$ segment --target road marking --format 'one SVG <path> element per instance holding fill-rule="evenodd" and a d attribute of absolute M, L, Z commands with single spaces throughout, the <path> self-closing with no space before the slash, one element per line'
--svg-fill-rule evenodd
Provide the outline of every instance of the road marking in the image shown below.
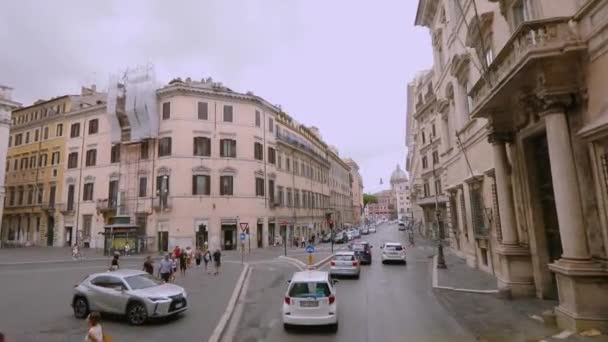
<path fill-rule="evenodd" d="M 245 304 L 247 303 L 246 298 L 250 281 L 252 271 L 249 271 L 246 276 L 244 283 L 240 292 L 238 296 L 238 301 L 236 306 L 229 320 L 228 328 L 225 333 L 220 340 L 229 342 L 234 340 L 234 337 L 244 309 Z"/>
<path fill-rule="evenodd" d="M 245 279 L 249 280 L 248 274 L 250 274 L 250 267 L 246 262 L 243 269 L 231 296 L 226 309 L 208 341 L 211 342 L 218 342 L 228 323 L 230 318 L 234 311 L 236 304 L 238 298 L 245 283 Z"/>

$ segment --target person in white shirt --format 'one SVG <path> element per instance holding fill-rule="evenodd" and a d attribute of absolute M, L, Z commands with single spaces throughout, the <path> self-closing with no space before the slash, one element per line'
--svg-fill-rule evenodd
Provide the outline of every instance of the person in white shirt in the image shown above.
<path fill-rule="evenodd" d="M 88 329 L 87 334 L 85 337 L 85 342 L 103 342 L 103 333 L 102 328 L 100 322 L 100 314 L 97 312 L 91 312 L 88 317 L 87 321 L 88 325 Z"/>

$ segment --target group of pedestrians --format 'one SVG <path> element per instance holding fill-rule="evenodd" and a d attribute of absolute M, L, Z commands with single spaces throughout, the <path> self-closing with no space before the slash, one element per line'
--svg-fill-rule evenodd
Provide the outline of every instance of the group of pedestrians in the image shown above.
<path fill-rule="evenodd" d="M 165 254 L 163 258 L 161 259 L 158 270 L 158 276 L 166 282 L 175 281 L 178 268 L 182 277 L 185 277 L 188 269 L 193 267 L 200 268 L 202 263 L 204 263 L 204 271 L 209 274 L 217 275 L 220 273 L 221 259 L 221 251 L 217 248 L 212 254 L 208 249 L 202 250 L 197 248 L 196 251 L 191 251 L 190 247 L 182 251 L 177 245 L 173 252 Z M 144 262 L 142 269 L 143 270 L 152 275 L 154 274 L 154 267 L 152 259 L 149 255 Z M 209 269 L 208 264 L 213 260 L 214 269 L 212 273 Z M 192 265 L 193 259 L 196 266 Z"/>

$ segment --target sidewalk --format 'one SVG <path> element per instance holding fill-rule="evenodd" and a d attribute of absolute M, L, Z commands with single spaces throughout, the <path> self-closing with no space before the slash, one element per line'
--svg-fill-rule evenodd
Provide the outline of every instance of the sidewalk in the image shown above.
<path fill-rule="evenodd" d="M 552 337 L 562 332 L 555 325 L 543 322 L 543 313 L 552 313 L 558 301 L 544 300 L 533 298 L 501 299 L 496 295 L 497 285 L 496 278 L 490 273 L 469 267 L 464 260 L 451 252 L 450 248 L 444 248 L 444 252 L 447 269 L 436 269 L 433 262 L 433 287 L 436 298 L 457 321 L 475 335 L 479 341 L 521 342 L 538 341 L 588 341 L 608 342 L 608 337 L 605 332 L 602 336 L 592 337 L 585 337 L 575 334 L 562 338 Z M 416 242 L 417 248 L 430 254 L 436 254 L 435 242 L 418 238 Z"/>

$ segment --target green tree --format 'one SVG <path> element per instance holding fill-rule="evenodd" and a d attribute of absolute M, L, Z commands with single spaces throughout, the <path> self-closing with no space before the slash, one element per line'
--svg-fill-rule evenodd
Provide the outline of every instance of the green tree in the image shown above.
<path fill-rule="evenodd" d="M 364 194 L 363 196 L 364 206 L 367 206 L 367 204 L 372 203 L 376 203 L 378 202 L 376 197 L 370 194 Z"/>

